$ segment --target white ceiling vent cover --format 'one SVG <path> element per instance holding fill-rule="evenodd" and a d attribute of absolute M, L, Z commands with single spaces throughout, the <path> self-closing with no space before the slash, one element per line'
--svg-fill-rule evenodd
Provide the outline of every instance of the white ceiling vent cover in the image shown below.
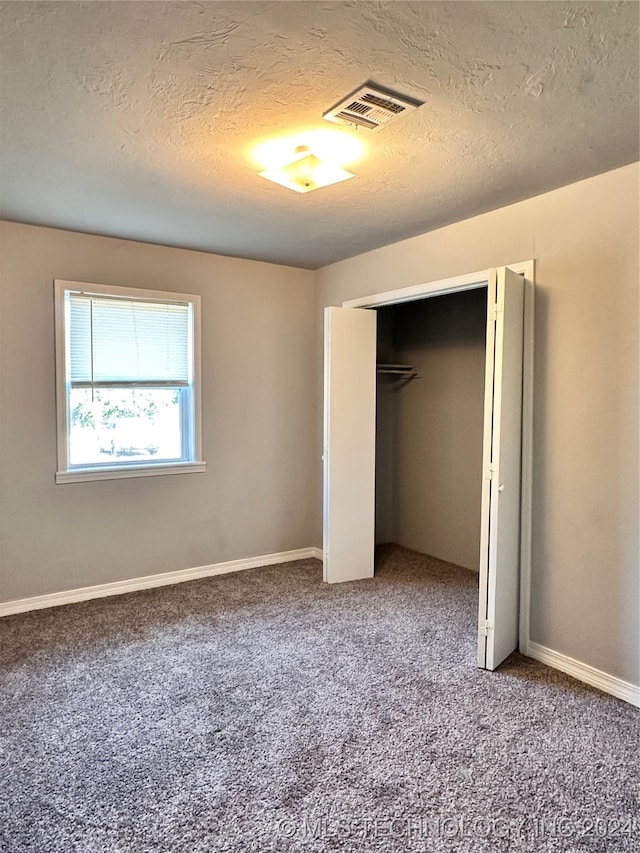
<path fill-rule="evenodd" d="M 421 106 L 423 102 L 367 84 L 340 102 L 330 110 L 323 114 L 323 118 L 338 124 L 349 125 L 354 125 L 374 131 L 389 124 L 396 119 Z"/>

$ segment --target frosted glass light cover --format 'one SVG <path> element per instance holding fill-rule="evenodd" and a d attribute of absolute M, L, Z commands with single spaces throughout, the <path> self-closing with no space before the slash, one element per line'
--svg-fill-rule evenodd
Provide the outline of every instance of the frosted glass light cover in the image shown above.
<path fill-rule="evenodd" d="M 289 164 L 276 169 L 271 169 L 258 173 L 263 177 L 299 193 L 305 193 L 346 180 L 356 175 L 334 164 L 322 161 L 313 154 L 309 154 Z"/>

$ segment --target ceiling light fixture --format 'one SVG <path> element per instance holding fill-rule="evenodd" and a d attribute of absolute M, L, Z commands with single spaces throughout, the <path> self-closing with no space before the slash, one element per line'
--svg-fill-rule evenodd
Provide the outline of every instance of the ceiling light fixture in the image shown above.
<path fill-rule="evenodd" d="M 335 163 L 321 159 L 311 152 L 308 146 L 300 145 L 295 148 L 296 159 L 289 163 L 260 172 L 259 175 L 269 180 L 299 193 L 305 193 L 346 180 L 356 176 Z"/>

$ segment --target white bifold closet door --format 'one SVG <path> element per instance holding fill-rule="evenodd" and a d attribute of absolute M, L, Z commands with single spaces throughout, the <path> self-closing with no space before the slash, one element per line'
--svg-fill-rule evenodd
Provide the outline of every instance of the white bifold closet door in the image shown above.
<path fill-rule="evenodd" d="M 506 267 L 488 272 L 488 307 L 484 428 L 478 648 L 478 666 L 493 670 L 517 647 L 518 635 L 523 324 L 524 279 Z M 374 577 L 375 520 L 376 335 L 376 311 L 359 308 L 326 308 L 325 313 L 325 362 L 323 550 L 324 580 L 331 583 Z"/>
<path fill-rule="evenodd" d="M 374 577 L 375 519 L 376 388 L 377 313 L 371 309 L 325 308 L 325 367 L 324 446 L 323 564 L 324 580 L 331 583 Z"/>
<path fill-rule="evenodd" d="M 507 267 L 489 271 L 483 451 L 483 487 L 482 492 L 478 638 L 478 666 L 493 671 L 518 645 L 520 552 L 522 395 L 523 334 L 524 312 L 524 279 Z"/>

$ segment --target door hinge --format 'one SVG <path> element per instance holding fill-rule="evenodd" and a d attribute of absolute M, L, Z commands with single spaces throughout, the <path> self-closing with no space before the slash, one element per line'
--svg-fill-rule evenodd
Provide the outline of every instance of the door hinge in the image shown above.
<path fill-rule="evenodd" d="M 503 303 L 497 302 L 490 305 L 489 316 L 489 322 L 496 322 L 498 313 L 503 312 L 504 308 Z"/>
<path fill-rule="evenodd" d="M 497 470 L 497 466 L 494 464 L 490 464 L 487 468 L 485 472 L 484 479 L 489 480 L 493 480 Z"/>
<path fill-rule="evenodd" d="M 493 631 L 493 627 L 489 622 L 485 622 L 479 626 L 479 634 L 484 637 L 488 637 L 489 631 Z"/>

